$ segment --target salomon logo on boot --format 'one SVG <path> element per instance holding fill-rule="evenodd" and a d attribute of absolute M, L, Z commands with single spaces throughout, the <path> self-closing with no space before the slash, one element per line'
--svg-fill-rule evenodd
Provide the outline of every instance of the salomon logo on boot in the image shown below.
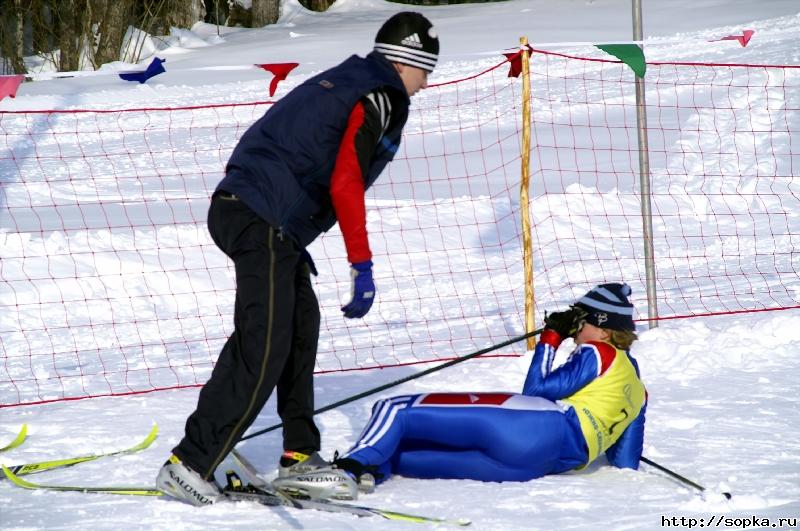
<path fill-rule="evenodd" d="M 192 486 L 188 484 L 173 470 L 167 470 L 170 477 L 184 492 L 189 498 L 195 501 L 200 505 L 205 505 L 212 504 L 213 500 L 205 496 Z"/>
<path fill-rule="evenodd" d="M 313 499 L 332 499 L 353 500 L 357 499 L 358 491 L 356 481 L 346 471 L 330 468 L 320 469 L 306 473 L 276 478 L 271 484 L 274 488 L 292 495 L 307 497 Z"/>
<path fill-rule="evenodd" d="M 196 472 L 182 463 L 177 456 L 172 455 L 168 461 L 162 466 L 156 479 L 156 488 L 167 495 L 197 506 L 202 506 L 214 503 L 221 494 L 220 490 L 215 483 L 206 481 Z"/>

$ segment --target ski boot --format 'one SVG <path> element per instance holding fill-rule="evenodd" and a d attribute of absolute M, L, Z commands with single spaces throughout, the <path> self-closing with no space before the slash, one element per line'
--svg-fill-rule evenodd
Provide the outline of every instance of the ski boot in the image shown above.
<path fill-rule="evenodd" d="M 357 483 L 351 475 L 344 471 L 329 466 L 295 474 L 280 476 L 272 481 L 272 487 L 293 497 L 312 499 L 356 500 L 358 495 Z"/>
<path fill-rule="evenodd" d="M 355 459 L 349 458 L 338 458 L 338 452 L 333 459 L 333 467 L 344 471 L 354 478 L 357 484 L 358 491 L 365 494 L 372 493 L 375 489 L 376 479 L 380 479 L 384 476 L 377 471 L 377 467 L 372 465 L 365 465 Z"/>
<path fill-rule="evenodd" d="M 183 463 L 178 457 L 173 454 L 160 469 L 156 479 L 156 489 L 167 495 L 196 506 L 212 505 L 222 493 L 215 481 L 206 481 L 196 472 Z"/>
<path fill-rule="evenodd" d="M 322 458 L 316 450 L 310 454 L 286 450 L 280 458 L 278 476 L 281 478 L 309 472 L 323 468 L 330 468 L 330 463 Z"/>

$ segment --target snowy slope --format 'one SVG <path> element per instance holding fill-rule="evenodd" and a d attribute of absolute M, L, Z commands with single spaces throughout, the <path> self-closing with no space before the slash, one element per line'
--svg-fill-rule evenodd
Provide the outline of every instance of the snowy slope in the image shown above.
<path fill-rule="evenodd" d="M 598 462 L 585 471 L 523 483 L 490 484 L 466 481 L 422 481 L 396 477 L 360 502 L 438 516 L 471 518 L 474 529 L 659 529 L 663 517 L 725 517 L 800 518 L 800 432 L 796 375 L 800 367 L 800 312 L 789 311 L 662 322 L 658 329 L 643 332 L 634 349 L 650 394 L 644 455 L 709 488 L 705 498 L 645 466 L 638 472 L 613 469 Z M 227 71 L 224 75 L 194 68 L 291 61 L 302 64 L 281 90 L 355 52 L 368 52 L 375 30 L 386 17 L 403 6 L 376 0 L 340 0 L 328 13 L 309 13 L 290 0 L 278 25 L 258 30 L 235 30 L 217 36 L 216 29 L 200 24 L 159 55 L 167 58 L 169 71 L 145 85 L 127 85 L 111 74 L 23 84 L 16 99 L 2 99 L 0 109 L 91 108 L 264 100 L 268 77 L 256 70 Z M 194 409 L 197 388 L 124 398 L 86 400 L 0 410 L 0 447 L 26 422 L 30 439 L 20 448 L 0 455 L 0 462 L 10 465 L 122 448 L 141 438 L 155 421 L 162 431 L 153 447 L 136 455 L 81 465 L 29 478 L 56 484 L 149 484 L 181 434 L 186 416 Z M 246 529 L 420 529 L 419 525 L 344 516 L 270 509 L 243 503 L 199 509 L 163 500 L 23 491 L 0 479 L 0 529 Z M 431 82 L 458 78 L 476 71 L 476 64 L 495 64 L 498 51 L 515 46 L 520 35 L 539 43 L 630 39 L 629 0 L 511 0 L 503 3 L 421 8 L 435 23 L 442 39 L 442 57 Z M 800 64 L 800 8 L 794 0 L 679 0 L 645 3 L 645 37 L 662 44 L 649 59 L 747 63 Z M 531 357 L 470 361 L 320 415 L 324 455 L 347 448 L 367 418 L 373 399 L 394 394 L 448 390 L 495 391 L 520 389 Z M 315 380 L 319 407 L 413 373 L 417 368 L 402 368 L 354 374 L 325 375 Z M 274 473 L 281 440 L 274 432 L 243 442 L 239 448 L 266 473 Z M 757 31 L 747 49 L 733 42 L 705 43 L 747 28 Z M 268 404 L 252 430 L 275 425 L 274 403 Z M 730 502 L 717 493 L 733 492 Z M 110 65 L 121 70 L 131 65 Z"/>

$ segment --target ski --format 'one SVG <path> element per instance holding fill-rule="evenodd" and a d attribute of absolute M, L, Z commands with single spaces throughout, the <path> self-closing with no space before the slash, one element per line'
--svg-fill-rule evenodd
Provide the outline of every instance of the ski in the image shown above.
<path fill-rule="evenodd" d="M 53 485 L 49 485 L 34 483 L 18 477 L 12 470 L 4 465 L 0 465 L 5 475 L 11 482 L 20 487 L 31 490 L 45 490 L 71 492 L 94 493 L 145 496 L 160 496 L 163 494 L 159 491 L 148 487 L 130 486 L 96 487 Z"/>
<path fill-rule="evenodd" d="M 23 424 L 17 436 L 8 444 L 0 448 L 0 452 L 4 452 L 15 448 L 23 444 L 26 439 L 27 435 L 27 424 Z"/>
<path fill-rule="evenodd" d="M 235 472 L 228 472 L 228 485 L 223 491 L 224 501 L 252 501 L 268 506 L 283 506 L 291 508 L 343 513 L 359 516 L 379 516 L 386 519 L 418 523 L 445 524 L 460 526 L 467 526 L 472 523 L 466 519 L 448 519 L 424 516 L 367 506 L 350 504 L 331 500 L 317 499 L 306 499 L 289 495 L 274 489 L 258 474 L 249 462 L 239 454 L 233 457 L 246 476 L 251 476 L 254 482 L 246 485 L 241 482 Z M 20 478 L 12 468 L 0 465 L 6 477 L 15 485 L 25 489 L 104 494 L 143 496 L 163 496 L 162 492 L 152 488 L 143 486 L 93 486 L 51 485 L 36 483 Z M 108 455 L 118 455 L 126 451 L 111 453 L 75 459 L 89 460 Z"/>
<path fill-rule="evenodd" d="M 76 464 L 112 456 L 124 455 L 137 452 L 148 448 L 157 437 L 159 427 L 155 424 L 145 439 L 132 447 L 117 451 L 70 458 L 18 465 L 7 467 L 13 475 L 18 476 L 59 468 L 71 466 Z"/>
<path fill-rule="evenodd" d="M 231 453 L 233 460 L 243 473 L 250 485 L 243 485 L 235 473 L 228 472 L 228 487 L 223 491 L 226 497 L 234 501 L 253 501 L 270 506 L 280 505 L 302 509 L 310 509 L 331 512 L 347 513 L 359 516 L 378 516 L 391 520 L 397 520 L 417 523 L 442 524 L 461 526 L 467 526 L 472 523 L 467 519 L 448 519 L 418 515 L 367 506 L 358 505 L 323 499 L 311 499 L 290 495 L 273 488 L 244 456 L 234 449 Z"/>
<path fill-rule="evenodd" d="M 463 526 L 469 525 L 471 521 L 463 519 L 455 520 L 442 519 L 358 505 L 353 505 L 326 500 L 311 500 L 292 497 L 278 491 L 261 489 L 236 483 L 235 474 L 229 475 L 229 485 L 223 492 L 225 501 L 252 501 L 268 506 L 283 506 L 299 509 L 307 509 L 343 513 L 359 516 L 380 516 L 387 519 L 419 523 L 444 524 Z M 39 490 L 137 496 L 160 496 L 164 495 L 161 491 L 143 486 L 80 486 L 39 484 L 20 478 L 4 465 L 0 465 L 5 474 L 14 485 L 31 490 Z"/>
<path fill-rule="evenodd" d="M 232 501 L 252 501 L 269 506 L 286 506 L 301 509 L 309 509 L 330 512 L 344 513 L 364 517 L 379 516 L 387 519 L 418 523 L 439 524 L 446 524 L 460 526 L 468 526 L 471 522 L 465 519 L 452 520 L 448 519 L 418 515 L 366 506 L 350 504 L 329 500 L 318 499 L 314 500 L 295 497 L 286 495 L 277 491 L 266 491 L 250 486 L 248 490 L 233 490 L 227 489 L 223 491 L 226 498 Z M 290 503 L 283 501 L 284 497 L 292 499 Z"/>

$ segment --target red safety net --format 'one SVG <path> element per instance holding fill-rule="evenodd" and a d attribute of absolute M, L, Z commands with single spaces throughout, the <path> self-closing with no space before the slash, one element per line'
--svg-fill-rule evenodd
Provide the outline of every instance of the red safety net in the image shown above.
<path fill-rule="evenodd" d="M 646 110 L 657 306 L 660 317 L 669 317 L 797 307 L 799 299 L 800 225 L 796 222 L 800 196 L 796 176 L 800 170 L 800 67 L 780 66 L 678 63 L 649 63 L 646 78 Z M 533 206 L 538 295 L 568 304 L 589 286 L 612 279 L 624 279 L 632 286 L 640 317 L 646 317 L 645 265 L 635 89 L 631 70 L 617 62 L 542 52 L 536 55 L 532 76 L 534 120 Z"/>
<path fill-rule="evenodd" d="M 174 108 L 69 110 L 0 113 L 0 406 L 142 392 L 203 384 L 232 326 L 233 278 L 231 264 L 211 241 L 204 224 L 210 196 L 240 135 L 270 107 L 267 102 Z M 378 302 L 364 320 L 343 320 L 339 307 L 349 299 L 349 269 L 337 227 L 309 247 L 320 274 L 314 281 L 323 314 L 317 372 L 378 368 L 450 359 L 525 332 L 519 193 L 520 173 L 521 81 L 507 76 L 507 62 L 464 79 L 433 86 L 416 97 L 398 156 L 366 196 Z M 787 307 L 798 305 L 798 187 L 791 182 L 800 162 L 800 71 L 791 67 L 651 64 L 646 79 L 658 306 L 663 317 Z M 633 73 L 617 62 L 536 52 L 531 61 L 533 146 L 531 180 L 537 320 L 545 309 L 560 309 L 598 282 L 624 280 L 632 286 L 640 317 L 647 314 Z"/>

